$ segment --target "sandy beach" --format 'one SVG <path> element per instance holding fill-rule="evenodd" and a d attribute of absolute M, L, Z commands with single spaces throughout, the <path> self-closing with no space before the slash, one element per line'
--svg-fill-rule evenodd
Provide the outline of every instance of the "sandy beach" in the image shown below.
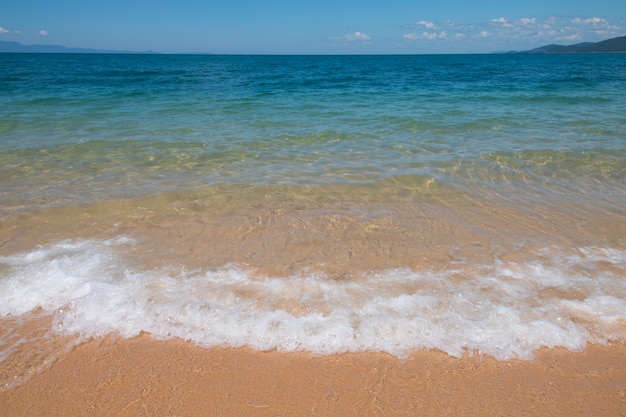
<path fill-rule="evenodd" d="M 476 356 L 457 359 L 436 351 L 419 351 L 406 361 L 381 353 L 365 353 L 324 356 L 311 356 L 305 353 L 258 352 L 247 349 L 203 349 L 181 341 L 158 342 L 146 335 L 127 340 L 108 338 L 84 343 L 21 386 L 0 393 L 3 416 L 166 416 L 416 416 L 423 415 L 476 416 L 623 416 L 626 412 L 626 346 L 590 346 L 585 351 L 576 353 L 560 350 L 543 350 L 534 361 L 496 361 L 490 358 Z"/>
<path fill-rule="evenodd" d="M 62 336 L 44 337 L 52 326 L 49 315 L 39 319 L 13 322 L 6 316 L 0 324 L 4 337 L 20 338 L 22 333 L 36 342 L 24 345 L 0 367 L 1 383 L 11 383 L 13 376 L 33 374 L 28 379 L 0 392 L 2 416 L 219 416 L 410 416 L 415 415 L 488 416 L 626 416 L 626 347 L 618 341 L 614 346 L 588 345 L 584 351 L 574 352 L 563 349 L 542 349 L 533 360 L 499 360 L 477 353 L 458 359 L 436 350 L 418 350 L 405 360 L 379 351 L 316 356 L 305 352 L 258 351 L 247 348 L 205 348 L 174 338 L 160 342 L 144 332 L 140 337 L 123 338 L 112 335 L 88 340 L 73 347 Z M 356 270 L 422 263 L 445 266 L 451 255 L 447 250 L 455 239 L 466 242 L 461 256 L 484 256 L 478 235 L 432 220 L 412 224 L 415 214 L 394 210 L 393 224 L 385 215 L 371 216 L 359 222 L 334 214 L 339 209 L 327 206 L 326 217 L 315 217 L 316 211 L 266 207 L 234 210 L 242 215 L 220 218 L 220 208 L 167 199 L 167 205 L 156 199 L 126 204 L 114 203 L 91 207 L 52 209 L 37 215 L 7 217 L 2 223 L 5 255 L 33 248 L 35 236 L 39 242 L 53 242 L 61 236 L 87 236 L 105 240 L 122 233 L 139 237 L 143 268 L 159 268 L 183 259 L 189 267 L 218 266 L 228 259 L 255 266 L 263 275 L 284 274 L 305 266 L 320 267 L 322 260 L 332 260 L 324 269 L 334 279 L 345 280 Z M 516 261 L 527 255 L 518 251 L 500 258 Z M 225 236 L 218 246 L 212 245 L 209 236 Z M 445 227 L 448 233 L 436 234 L 437 229 Z M 262 246 L 272 240 L 272 251 Z M 429 241 L 421 239 L 426 228 Z M 414 253 L 430 254 L 421 258 Z"/>
<path fill-rule="evenodd" d="M 624 137 L 626 95 L 614 86 L 626 84 L 626 64 L 621 56 L 465 55 L 443 56 L 240 56 L 16 54 L 2 57 L 0 110 L 0 416 L 626 416 L 626 151 Z"/>

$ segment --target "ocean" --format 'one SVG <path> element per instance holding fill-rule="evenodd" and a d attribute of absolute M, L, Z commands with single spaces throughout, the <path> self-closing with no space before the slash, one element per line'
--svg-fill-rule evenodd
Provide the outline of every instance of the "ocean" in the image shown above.
<path fill-rule="evenodd" d="M 205 348 L 246 346 L 256 350 L 307 351 L 316 356 L 377 350 L 404 358 L 421 349 L 440 350 L 453 356 L 488 355 L 498 360 L 531 359 L 540 348 L 584 349 L 587 344 L 625 344 L 626 335 L 626 54 L 363 56 L 283 56 L 0 54 L 0 383 L 5 389 L 19 384 L 85 340 L 110 336 L 128 339 L 147 332 L 156 340 L 184 339 Z"/>

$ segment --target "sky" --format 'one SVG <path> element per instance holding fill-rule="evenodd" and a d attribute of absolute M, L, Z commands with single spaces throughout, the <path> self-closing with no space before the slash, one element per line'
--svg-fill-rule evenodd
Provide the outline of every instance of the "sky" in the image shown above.
<path fill-rule="evenodd" d="M 482 53 L 530 49 L 552 43 L 567 45 L 583 42 L 594 42 L 626 34 L 626 1 L 622 0 L 477 0 L 387 0 L 383 1 L 313 0 L 168 0 L 3 0 L 0 5 L 0 41 L 15 41 L 26 45 L 35 44 L 63 45 L 69 47 L 129 51 L 152 51 L 164 53 L 271 54 L 395 54 Z"/>

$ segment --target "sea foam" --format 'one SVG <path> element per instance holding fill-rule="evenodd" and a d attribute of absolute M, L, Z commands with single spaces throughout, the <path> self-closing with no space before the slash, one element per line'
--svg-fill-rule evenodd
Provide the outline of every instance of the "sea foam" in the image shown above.
<path fill-rule="evenodd" d="M 256 350 L 309 351 L 316 355 L 375 350 L 405 358 L 417 349 L 438 349 L 458 358 L 466 352 L 490 355 L 499 360 L 532 358 L 535 351 L 543 347 L 582 350 L 588 342 L 605 344 L 626 342 L 626 282 L 624 278 L 625 252 L 607 248 L 582 248 L 567 254 L 556 248 L 546 249 L 541 261 L 523 264 L 499 261 L 491 265 L 456 264 L 443 271 L 416 271 L 408 269 L 395 269 L 342 281 L 304 272 L 294 276 L 275 278 L 258 277 L 236 266 L 227 265 L 218 270 L 182 270 L 175 274 L 162 270 L 141 270 L 133 266 L 124 252 L 132 252 L 133 240 L 123 236 L 107 241 L 82 240 L 61 242 L 25 253 L 0 258 L 0 316 L 19 317 L 39 309 L 53 317 L 53 332 L 82 340 L 112 334 L 128 338 L 147 332 L 157 339 L 181 338 L 205 347 L 228 346 L 248 346 Z"/>

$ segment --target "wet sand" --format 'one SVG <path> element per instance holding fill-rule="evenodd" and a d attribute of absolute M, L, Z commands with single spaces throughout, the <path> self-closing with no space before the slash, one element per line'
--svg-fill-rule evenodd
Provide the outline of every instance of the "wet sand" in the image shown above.
<path fill-rule="evenodd" d="M 474 356 L 457 359 L 437 351 L 418 351 L 407 361 L 382 353 L 354 353 L 328 356 L 221 348 L 204 349 L 180 340 L 156 341 L 146 334 L 132 339 L 110 337 L 88 341 L 56 356 L 56 360 L 22 384 L 0 392 L 1 416 L 134 416 L 143 415 L 200 416 L 279 415 L 358 416 L 433 415 L 478 416 L 493 415 L 626 416 L 626 345 L 588 347 L 585 351 L 543 350 L 531 361 L 498 361 L 489 357 Z M 108 238 L 126 234 L 137 240 L 132 261 L 144 268 L 218 268 L 231 261 L 251 269 L 263 276 L 285 276 L 306 268 L 323 272 L 336 279 L 350 279 L 351 274 L 397 267 L 442 268 L 455 257 L 477 262 L 532 256 L 532 246 L 548 243 L 569 246 L 606 243 L 623 249 L 624 224 L 616 213 L 584 217 L 588 212 L 536 210 L 530 212 L 469 199 L 463 201 L 432 199 L 425 195 L 415 201 L 411 195 L 395 197 L 396 204 L 347 198 L 340 190 L 336 196 L 256 194 L 242 198 L 240 190 L 231 194 L 218 191 L 197 197 L 173 195 L 143 200 L 112 201 L 90 206 L 65 207 L 13 214 L 0 219 L 0 255 L 7 255 L 66 238 Z M 4 366 L 5 377 L 13 366 L 23 375 L 30 365 L 16 359 Z M 528 253 L 515 245 L 523 235 Z M 25 351 L 22 358 L 30 358 L 33 352 Z"/>
<path fill-rule="evenodd" d="M 246 349 L 203 349 L 179 340 L 160 342 L 143 335 L 134 339 L 122 340 L 110 338 L 84 343 L 58 360 L 49 368 L 18 387 L 0 393 L 2 416 L 128 416 L 151 415 L 186 416 L 234 416 L 247 415 L 270 416 L 388 416 L 429 415 L 472 416 L 501 415 L 530 416 L 623 416 L 626 412 L 626 346 L 590 346 L 583 352 L 575 353 L 562 350 L 541 350 L 535 360 L 498 362 L 490 358 L 477 356 L 456 359 L 435 351 L 416 352 L 411 359 L 404 361 L 382 353 L 360 353 L 317 357 L 301 353 L 258 352 Z"/>
<path fill-rule="evenodd" d="M 106 200 L 91 204 L 55 207 L 0 215 L 0 256 L 32 250 L 36 245 L 45 245 L 65 239 L 109 239 L 121 235 L 130 236 L 138 242 L 132 251 L 133 263 L 145 269 L 165 267 L 218 269 L 230 264 L 258 272 L 260 276 L 288 277 L 304 270 L 321 272 L 332 279 L 395 268 L 446 269 L 451 261 L 479 264 L 492 263 L 495 258 L 524 260 L 526 256 L 535 257 L 534 248 L 592 246 L 626 248 L 626 216 L 622 209 L 602 209 L 592 204 L 580 204 L 575 207 L 559 200 L 538 204 L 500 201 L 494 196 L 464 195 L 439 191 L 435 194 L 398 188 L 372 191 L 363 187 L 310 188 L 214 186 L 199 192 L 173 193 L 142 199 Z"/>

